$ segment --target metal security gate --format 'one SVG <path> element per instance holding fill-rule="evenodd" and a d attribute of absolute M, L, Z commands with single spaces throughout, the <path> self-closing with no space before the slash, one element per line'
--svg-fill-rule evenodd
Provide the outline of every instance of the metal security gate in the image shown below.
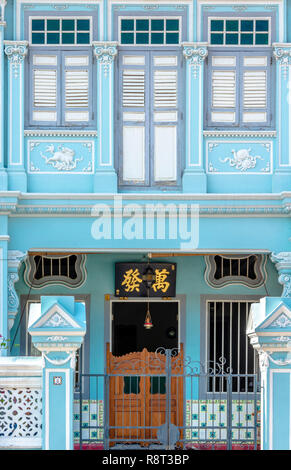
<path fill-rule="evenodd" d="M 160 348 L 153 354 L 145 350 L 120 357 L 114 357 L 108 350 L 107 357 L 107 370 L 105 374 L 80 374 L 80 410 L 85 409 L 96 418 L 88 422 L 80 417 L 79 431 L 81 449 L 95 444 L 106 449 L 236 449 L 255 450 L 259 448 L 259 386 L 256 374 L 232 374 L 230 370 L 225 370 L 224 360 L 212 365 L 208 364 L 207 368 L 184 357 L 183 351 Z M 98 407 L 101 402 L 105 403 L 102 415 L 98 415 Z M 85 400 L 82 388 L 87 383 L 86 388 L 89 394 Z"/>

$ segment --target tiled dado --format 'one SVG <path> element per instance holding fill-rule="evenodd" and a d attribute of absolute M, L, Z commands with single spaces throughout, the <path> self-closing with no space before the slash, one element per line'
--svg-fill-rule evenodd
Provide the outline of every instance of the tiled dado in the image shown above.
<path fill-rule="evenodd" d="M 186 441 L 207 440 L 212 440 L 225 441 L 227 438 L 227 400 L 187 400 L 186 402 Z M 254 427 L 255 413 L 253 400 L 232 400 L 232 439 L 241 441 L 246 440 L 249 442 L 254 439 Z M 260 414 L 260 404 L 257 400 L 256 407 L 257 405 L 257 424 L 259 424 Z M 203 427 L 208 429 L 197 429 Z M 187 429 L 190 425 L 192 429 Z"/>
<path fill-rule="evenodd" d="M 82 441 L 93 441 L 95 440 L 99 442 L 103 442 L 103 429 L 98 429 L 97 426 L 104 427 L 104 405 L 103 400 L 82 400 Z M 73 407 L 74 419 L 73 426 L 74 442 L 78 444 L 80 437 L 80 402 L 76 400 Z M 89 429 L 89 427 L 93 426 L 93 429 Z"/>
<path fill-rule="evenodd" d="M 186 432 L 186 441 L 190 442 L 201 441 L 226 441 L 227 437 L 227 400 L 186 400 L 186 418 L 185 422 Z M 250 444 L 254 439 L 254 427 L 255 413 L 253 400 L 232 400 L 232 437 L 233 441 L 246 441 Z M 98 429 L 97 426 L 104 427 L 104 405 L 103 400 L 82 400 L 82 427 L 83 429 L 82 442 L 90 442 L 94 441 L 102 443 L 103 439 L 103 429 Z M 80 437 L 80 402 L 76 400 L 74 403 L 74 442 L 78 444 Z M 257 424 L 260 425 L 260 404 L 257 400 Z M 205 427 L 207 429 L 197 429 Z M 90 429 L 91 425 L 94 429 Z"/>

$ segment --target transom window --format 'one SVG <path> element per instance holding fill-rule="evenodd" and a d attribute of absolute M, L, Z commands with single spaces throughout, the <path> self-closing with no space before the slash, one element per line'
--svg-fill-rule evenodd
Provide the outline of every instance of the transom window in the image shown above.
<path fill-rule="evenodd" d="M 48 255 L 45 256 L 39 255 L 31 256 L 26 260 L 26 266 L 24 278 L 28 285 L 34 288 L 41 287 L 51 284 L 61 284 L 70 287 L 79 287 L 84 281 L 86 277 L 85 274 L 85 259 L 83 255 L 68 255 L 64 256 Z"/>
<path fill-rule="evenodd" d="M 223 287 L 230 284 L 243 284 L 249 287 L 259 287 L 265 280 L 265 269 L 266 257 L 262 255 L 252 255 L 248 256 L 242 255 L 216 255 L 214 256 L 205 257 L 206 265 L 205 280 L 213 287 Z"/>
<path fill-rule="evenodd" d="M 89 45 L 91 42 L 91 18 L 84 17 L 80 18 L 67 17 L 59 18 L 54 17 L 50 18 L 42 18 L 32 17 L 30 30 L 31 32 L 30 39 L 31 45 Z"/>
<path fill-rule="evenodd" d="M 128 18 L 120 17 L 120 38 L 119 40 L 122 45 L 177 45 L 180 41 L 180 18 L 161 18 L 163 17 L 146 18 L 142 17 L 138 18 Z"/>
<path fill-rule="evenodd" d="M 209 33 L 209 42 L 211 45 L 242 46 L 270 46 L 270 18 L 251 19 L 247 18 L 239 18 L 235 19 L 231 18 L 209 18 L 210 25 L 208 29 Z"/>

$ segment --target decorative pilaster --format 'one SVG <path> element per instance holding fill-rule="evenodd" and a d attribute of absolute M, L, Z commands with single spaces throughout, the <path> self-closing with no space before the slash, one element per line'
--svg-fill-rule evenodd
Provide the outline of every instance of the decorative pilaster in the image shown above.
<path fill-rule="evenodd" d="M 98 105 L 97 114 L 97 121 L 99 140 L 99 145 L 97 151 L 96 172 L 94 182 L 94 192 L 117 192 L 117 177 L 114 166 L 114 83 L 114 61 L 117 56 L 117 42 L 101 42 L 93 42 L 94 54 L 97 61 L 97 101 Z"/>
<path fill-rule="evenodd" d="M 263 450 L 291 450 L 291 416 L 290 412 L 291 406 L 291 298 L 277 298 L 265 297 L 258 303 L 252 305 L 247 329 L 247 333 L 254 348 L 258 351 L 260 360 L 261 380 L 261 438 Z"/>
<path fill-rule="evenodd" d="M 85 306 L 74 301 L 74 297 L 66 296 L 62 297 L 44 296 L 41 300 L 41 312 L 36 316 L 30 317 L 28 330 L 32 337 L 32 342 L 37 349 L 41 351 L 44 365 L 43 374 L 43 425 L 42 450 L 73 450 L 73 406 L 74 386 L 75 356 L 77 350 L 81 347 L 86 331 L 86 323 Z"/>
<path fill-rule="evenodd" d="M 19 251 L 13 250 L 8 250 L 8 327 L 10 331 L 13 326 L 17 314 L 19 306 L 19 299 L 17 294 L 15 290 L 15 284 L 19 279 L 18 271 L 21 263 L 26 256 L 26 254 Z"/>
<path fill-rule="evenodd" d="M 206 176 L 203 164 L 203 90 L 204 78 L 203 64 L 208 54 L 207 43 L 183 43 L 183 54 L 186 61 L 186 94 L 188 97 L 186 104 L 186 157 L 185 168 L 183 176 L 183 192 L 196 192 L 201 193 L 206 192 Z"/>
<path fill-rule="evenodd" d="M 278 137 L 279 145 L 278 162 L 274 172 L 273 181 L 273 192 L 279 192 L 289 190 L 291 189 L 291 156 L 290 152 L 291 144 L 290 136 L 291 116 L 290 77 L 291 55 L 291 44 L 284 44 L 274 43 L 273 55 L 276 60 L 276 81 L 277 85 L 276 98 L 276 103 L 278 103 Z"/>
<path fill-rule="evenodd" d="M 4 104 L 4 45 L 3 47 L 4 41 L 4 32 L 6 24 L 3 20 L 4 16 L 4 10 L 3 3 L 1 3 L 1 10 L 0 33 L 0 144 L 1 142 L 0 149 L 0 191 L 4 191 L 8 189 L 8 180 L 6 168 L 4 166 L 4 124 L 5 118 L 4 111 L 5 113 Z"/>
<path fill-rule="evenodd" d="M 4 41 L 5 47 L 5 53 L 8 59 L 8 189 L 13 190 L 19 190 L 26 193 L 27 187 L 27 178 L 24 166 L 24 60 L 27 53 L 28 41 Z"/>
<path fill-rule="evenodd" d="M 271 259 L 274 262 L 279 274 L 278 279 L 279 283 L 283 285 L 282 297 L 291 297 L 291 252 L 282 252 L 276 254 L 272 252 Z"/>
<path fill-rule="evenodd" d="M 8 340 L 9 332 L 8 328 L 8 324 L 7 301 L 8 288 L 7 287 L 7 251 L 9 239 L 9 236 L 7 235 L 8 225 L 7 221 L 8 217 L 6 216 L 0 216 L 0 335 L 4 340 Z M 0 356 L 7 356 L 8 351 L 7 347 L 3 348 L 0 348 Z"/>

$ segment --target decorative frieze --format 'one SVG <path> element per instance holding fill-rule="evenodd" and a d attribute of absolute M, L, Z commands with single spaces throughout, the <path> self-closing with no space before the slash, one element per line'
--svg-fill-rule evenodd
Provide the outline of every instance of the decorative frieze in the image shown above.
<path fill-rule="evenodd" d="M 186 60 L 190 65 L 193 69 L 193 72 L 194 78 L 198 78 L 198 72 L 200 67 L 204 62 L 204 61 L 208 54 L 207 43 L 182 43 L 183 50 L 183 54 Z"/>
<path fill-rule="evenodd" d="M 27 55 L 28 49 L 28 42 L 26 41 L 4 41 L 5 48 L 5 52 L 11 65 L 13 69 L 14 78 L 18 78 L 19 76 L 19 69 L 24 60 L 25 56 Z"/>
<path fill-rule="evenodd" d="M 117 55 L 117 47 L 118 43 L 116 42 L 94 42 L 92 43 L 94 50 L 94 54 L 96 58 L 102 66 L 104 71 L 104 76 L 106 77 L 108 75 L 110 66 L 113 64 L 114 60 Z"/>

